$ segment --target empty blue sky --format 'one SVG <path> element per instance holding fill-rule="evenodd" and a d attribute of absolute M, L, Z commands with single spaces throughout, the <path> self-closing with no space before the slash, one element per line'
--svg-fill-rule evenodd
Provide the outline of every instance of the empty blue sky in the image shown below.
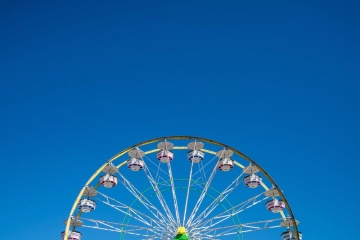
<path fill-rule="evenodd" d="M 305 239 L 351 239 L 359 223 L 357 211 L 360 131 L 359 122 L 360 5 L 358 1 L 210 1 L 0 1 L 0 144 L 2 195 L 0 202 L 3 208 L 0 222 L 4 230 L 0 232 L 0 238 L 23 239 L 27 238 L 56 239 L 63 227 L 62 220 L 66 218 L 78 191 L 95 170 L 110 157 L 124 148 L 147 139 L 169 135 L 196 135 L 218 140 L 238 149 L 253 158 L 264 167 L 284 190 L 298 219 Z"/>

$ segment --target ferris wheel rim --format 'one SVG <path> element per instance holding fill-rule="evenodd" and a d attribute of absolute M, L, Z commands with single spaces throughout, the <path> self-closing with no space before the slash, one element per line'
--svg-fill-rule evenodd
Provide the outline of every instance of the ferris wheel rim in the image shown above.
<path fill-rule="evenodd" d="M 140 147 L 146 145 L 164 140 L 192 140 L 201 141 L 222 147 L 228 149 L 232 151 L 236 154 L 249 162 L 253 165 L 257 167 L 262 174 L 272 183 L 274 189 L 278 189 L 279 195 L 284 203 L 290 216 L 288 218 L 292 224 L 296 240 L 299 240 L 299 232 L 297 228 L 298 223 L 295 218 L 292 210 L 284 194 L 278 185 L 272 177 L 255 161 L 240 151 L 226 144 L 221 143 L 221 142 L 202 137 L 188 136 L 182 136 L 170 136 L 154 138 L 149 140 L 143 141 L 139 143 L 124 149 L 116 154 L 103 164 L 89 179 L 79 193 L 72 207 L 68 218 L 66 222 L 66 227 L 64 233 L 64 240 L 68 240 L 68 236 L 70 228 L 70 223 L 77 206 L 81 199 L 85 190 L 89 185 L 102 171 L 106 166 L 125 154 L 129 152 L 132 149 Z M 124 161 L 116 167 L 119 168 L 125 165 L 127 161 Z M 154 152 L 160 149 L 155 149 L 151 151 Z M 95 187 L 97 188 L 99 184 Z"/>

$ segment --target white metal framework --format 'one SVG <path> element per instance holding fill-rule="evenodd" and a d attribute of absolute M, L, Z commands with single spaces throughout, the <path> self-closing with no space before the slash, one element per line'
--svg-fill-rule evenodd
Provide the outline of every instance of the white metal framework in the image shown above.
<path fill-rule="evenodd" d="M 103 164 L 90 178 L 80 192 L 74 203 L 67 220 L 65 230 L 62 234 L 62 239 L 82 239 L 86 240 L 105 239 L 174 239 L 178 227 L 185 227 L 188 238 L 192 240 L 201 239 L 282 239 L 291 235 L 292 239 L 300 240 L 297 228 L 298 223 L 295 219 L 288 202 L 280 188 L 265 170 L 254 161 L 237 150 L 224 144 L 204 138 L 185 136 L 173 136 L 149 140 L 135 145 L 120 152 Z M 284 207 L 277 211 L 269 211 L 266 204 L 271 201 L 284 203 Z M 113 184 L 103 185 L 102 171 L 111 175 Z M 247 176 L 255 174 L 262 177 L 251 179 Z M 88 205 L 96 202 L 96 208 Z M 290 234 L 282 234 L 285 230 Z M 253 187 L 248 187 L 251 182 Z"/>

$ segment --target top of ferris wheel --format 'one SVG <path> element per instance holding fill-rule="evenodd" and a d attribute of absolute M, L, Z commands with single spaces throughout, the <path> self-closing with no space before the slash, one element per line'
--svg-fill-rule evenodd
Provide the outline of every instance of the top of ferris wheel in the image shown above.
<path fill-rule="evenodd" d="M 161 150 L 170 150 L 174 148 L 174 144 L 170 142 L 166 141 L 166 138 L 165 141 L 163 141 L 157 144 L 157 148 Z M 190 142 L 187 146 L 188 149 L 193 150 L 199 150 L 203 149 L 204 145 L 202 142 L 194 141 L 195 142 Z"/>
<path fill-rule="evenodd" d="M 214 144 L 222 146 L 227 148 L 231 148 L 225 144 L 222 143 L 217 141 L 206 138 L 193 136 L 183 136 L 179 135 L 177 136 L 168 136 L 155 138 L 144 141 L 138 144 L 139 145 L 145 145 L 149 143 L 157 142 L 162 141 L 167 142 L 167 140 L 192 140 L 196 142 L 196 145 L 201 143 L 200 142 L 200 141 L 204 141 L 205 142 Z M 161 149 L 160 147 L 159 149 Z"/>
<path fill-rule="evenodd" d="M 204 148 L 204 143 L 203 143 L 199 141 L 204 141 L 213 144 L 221 146 L 225 148 L 224 150 L 227 149 L 227 154 L 229 154 L 229 156 L 221 156 L 224 157 L 231 157 L 232 153 L 229 149 L 230 147 L 224 144 L 217 141 L 212 140 L 200 137 L 186 136 L 167 136 L 169 137 L 165 137 L 157 138 L 139 143 L 139 145 L 146 145 L 147 143 L 154 142 L 160 142 L 157 144 L 157 148 L 161 150 L 170 150 L 174 148 L 174 144 L 168 141 L 169 140 L 192 140 L 194 141 L 187 144 L 187 148 L 191 150 L 200 150 Z"/>

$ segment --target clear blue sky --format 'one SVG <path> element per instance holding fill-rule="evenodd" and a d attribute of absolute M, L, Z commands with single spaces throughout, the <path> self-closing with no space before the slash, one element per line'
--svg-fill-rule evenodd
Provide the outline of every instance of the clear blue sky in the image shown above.
<path fill-rule="evenodd" d="M 263 166 L 284 190 L 298 219 L 305 239 L 352 239 L 360 223 L 358 215 L 360 111 L 359 84 L 360 44 L 360 1 L 209 1 L 0 1 L 0 139 L 1 225 L 0 239 L 58 239 L 65 219 L 78 192 L 91 174 L 106 160 L 120 150 L 143 140 L 166 135 L 193 135 L 206 137 L 226 143 L 244 152 Z"/>

